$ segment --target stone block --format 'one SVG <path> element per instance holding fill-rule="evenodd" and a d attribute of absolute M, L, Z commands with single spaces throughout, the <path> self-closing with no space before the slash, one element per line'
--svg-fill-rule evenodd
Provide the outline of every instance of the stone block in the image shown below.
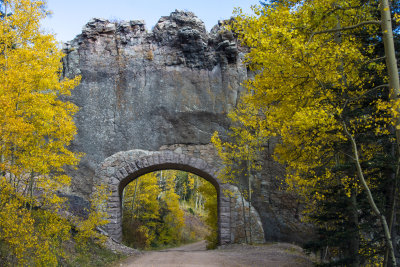
<path fill-rule="evenodd" d="M 173 153 L 173 161 L 172 159 L 173 163 L 179 163 L 180 155 L 181 154 Z"/>
<path fill-rule="evenodd" d="M 220 233 L 221 237 L 228 236 L 230 236 L 231 232 L 232 231 L 228 228 L 220 228 Z"/>
<path fill-rule="evenodd" d="M 215 179 L 213 169 L 213 167 L 208 164 L 204 167 L 203 171 L 210 175 L 211 176 Z"/>
<path fill-rule="evenodd" d="M 110 185 L 109 190 L 111 193 L 109 197 L 109 199 L 117 199 L 117 197 L 119 201 L 120 197 L 118 187 L 113 185 L 114 186 L 111 186 Z"/>
<path fill-rule="evenodd" d="M 159 159 L 160 156 L 158 152 L 157 154 L 155 154 L 153 155 L 153 159 L 154 165 L 156 165 L 160 164 L 160 157 Z"/>
<path fill-rule="evenodd" d="M 196 165 L 197 158 L 193 157 L 190 157 L 190 159 L 188 163 L 188 165 L 190 165 L 192 167 L 197 168 L 195 167 Z"/>
<path fill-rule="evenodd" d="M 131 174 L 135 172 L 135 171 L 132 167 L 129 161 L 125 166 L 125 168 L 129 175 L 130 174 Z"/>
<path fill-rule="evenodd" d="M 114 194 L 116 195 L 111 195 L 108 199 L 109 202 L 118 202 L 119 204 L 120 200 L 119 194 Z"/>
<path fill-rule="evenodd" d="M 129 175 L 126 169 L 124 168 L 126 167 L 121 167 L 119 170 L 120 173 L 124 175 L 124 178 L 128 176 Z"/>
<path fill-rule="evenodd" d="M 147 166 L 153 166 L 154 164 L 154 157 L 153 156 L 149 156 L 146 158 L 149 165 Z"/>
<path fill-rule="evenodd" d="M 121 218 L 120 214 L 112 213 L 114 214 L 110 214 L 109 219 L 114 220 L 115 219 L 116 220 L 120 220 Z"/>
<path fill-rule="evenodd" d="M 160 164 L 164 164 L 168 162 L 167 161 L 165 157 L 165 154 L 163 153 L 159 155 L 159 162 Z"/>
<path fill-rule="evenodd" d="M 219 216 L 221 222 L 225 221 L 229 221 L 231 218 L 230 213 L 221 213 Z"/>
<path fill-rule="evenodd" d="M 231 203 L 231 198 L 227 197 L 225 197 L 221 196 L 220 199 L 220 205 L 225 205 L 223 204 L 229 205 L 230 201 Z M 226 204 L 227 203 L 229 204 Z"/>
<path fill-rule="evenodd" d="M 114 219 L 108 219 L 109 223 L 109 225 L 115 224 L 113 225 L 118 225 L 119 228 L 120 226 L 120 220 Z"/>
<path fill-rule="evenodd" d="M 111 176 L 115 174 L 115 168 L 113 167 L 107 167 L 106 172 L 107 176 Z"/>
<path fill-rule="evenodd" d="M 221 230 L 222 229 L 230 229 L 231 225 L 229 222 L 223 222 L 225 223 L 220 223 Z"/>
<path fill-rule="evenodd" d="M 148 161 L 147 162 L 147 157 L 143 157 L 145 158 L 141 158 L 141 160 L 143 168 L 145 168 L 149 166 L 150 165 Z"/>
<path fill-rule="evenodd" d="M 139 159 L 137 160 L 135 160 L 135 165 L 137 166 L 138 170 L 142 169 L 143 167 L 143 162 Z"/>
<path fill-rule="evenodd" d="M 221 237 L 221 242 L 220 240 L 221 245 L 226 245 L 231 243 L 231 239 L 229 238 L 224 238 L 222 239 Z"/>
<path fill-rule="evenodd" d="M 115 177 L 111 176 L 109 179 L 108 184 L 111 185 L 118 185 L 120 182 L 120 180 Z"/>
<path fill-rule="evenodd" d="M 179 154 L 178 163 L 181 164 L 186 164 L 186 161 L 185 163 L 186 159 L 186 156 L 183 154 Z"/>
<path fill-rule="evenodd" d="M 230 206 L 223 206 L 221 207 L 220 205 L 219 212 L 222 213 L 229 213 L 230 211 Z"/>
<path fill-rule="evenodd" d="M 119 180 L 121 181 L 122 180 L 127 176 L 123 176 L 125 175 L 119 171 L 118 172 L 117 170 L 116 175 L 115 177 Z"/>
<path fill-rule="evenodd" d="M 198 158 L 197 157 L 193 164 L 193 167 L 197 168 L 195 169 L 203 170 L 203 163 L 204 161 L 202 159 Z"/>
<path fill-rule="evenodd" d="M 165 152 L 164 150 L 163 156 L 164 154 L 165 162 L 168 163 L 172 163 L 173 161 L 173 152 L 168 150 L 166 150 Z"/>
<path fill-rule="evenodd" d="M 119 201 L 117 202 L 108 202 L 107 207 L 109 209 L 111 209 L 120 208 L 120 204 Z"/>
<path fill-rule="evenodd" d="M 110 223 L 106 225 L 107 229 L 107 232 L 116 232 L 117 230 L 117 229 L 121 228 L 121 225 L 119 224 L 114 223 L 110 224 Z"/>
<path fill-rule="evenodd" d="M 202 159 L 198 159 L 196 164 L 200 170 L 202 170 L 206 169 L 208 165 L 206 161 Z"/>
<path fill-rule="evenodd" d="M 184 163 L 185 165 L 189 165 L 190 160 L 191 158 L 187 155 L 185 155 Z"/>
<path fill-rule="evenodd" d="M 131 173 L 133 173 L 137 171 L 138 169 L 138 168 L 135 163 L 136 162 L 131 162 L 129 163 L 128 164 L 128 165 L 130 169 Z"/>
<path fill-rule="evenodd" d="M 183 148 L 179 147 L 175 149 L 174 152 L 174 153 L 178 154 L 182 154 L 182 149 Z"/>

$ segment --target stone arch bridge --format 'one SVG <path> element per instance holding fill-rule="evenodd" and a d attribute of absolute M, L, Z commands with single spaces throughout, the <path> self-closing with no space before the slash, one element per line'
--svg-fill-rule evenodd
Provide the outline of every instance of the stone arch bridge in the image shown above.
<path fill-rule="evenodd" d="M 237 217 L 241 216 L 238 211 L 236 206 L 239 201 L 237 195 L 226 195 L 227 191 L 235 193 L 235 187 L 221 182 L 217 177 L 219 169 L 215 167 L 198 157 L 184 153 L 180 150 L 174 152 L 169 150 L 159 151 L 131 150 L 132 151 L 120 152 L 106 159 L 100 166 L 96 174 L 98 184 L 107 184 L 112 193 L 107 202 L 107 210 L 109 214 L 110 223 L 105 226 L 105 231 L 117 241 L 122 241 L 122 193 L 125 186 L 134 180 L 147 173 L 160 170 L 175 169 L 190 172 L 203 178 L 212 184 L 215 188 L 217 193 L 218 209 L 218 234 L 219 244 L 226 244 L 241 241 L 237 234 L 243 232 L 242 225 L 237 225 Z M 251 208 L 254 236 L 254 242 L 259 243 L 264 242 L 264 235 L 262 226 L 259 215 L 255 209 Z M 245 206 L 249 204 L 245 201 Z"/>
<path fill-rule="evenodd" d="M 104 161 L 98 172 L 99 182 L 107 183 L 113 194 L 109 199 L 107 208 L 110 216 L 110 221 L 105 230 L 116 240 L 121 241 L 122 237 L 121 218 L 122 220 L 121 202 L 122 192 L 125 186 L 135 179 L 147 173 L 159 170 L 172 169 L 185 171 L 193 173 L 205 179 L 213 184 L 216 189 L 218 202 L 218 218 L 219 240 L 220 244 L 224 244 L 231 243 L 231 198 L 223 194 L 223 189 L 229 189 L 218 180 L 217 175 L 218 169 L 212 166 L 202 159 L 182 154 L 175 153 L 171 151 L 164 151 L 154 152 L 139 150 L 118 153 Z"/>

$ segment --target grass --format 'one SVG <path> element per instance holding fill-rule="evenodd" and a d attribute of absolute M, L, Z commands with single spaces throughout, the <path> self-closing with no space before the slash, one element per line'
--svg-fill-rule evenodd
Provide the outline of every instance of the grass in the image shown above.
<path fill-rule="evenodd" d="M 85 267 L 106 266 L 117 261 L 123 260 L 126 256 L 121 254 L 116 253 L 112 251 L 93 242 L 89 242 L 86 248 L 82 249 L 77 249 L 72 246 L 66 249 L 66 255 L 61 266 L 70 267 Z"/>

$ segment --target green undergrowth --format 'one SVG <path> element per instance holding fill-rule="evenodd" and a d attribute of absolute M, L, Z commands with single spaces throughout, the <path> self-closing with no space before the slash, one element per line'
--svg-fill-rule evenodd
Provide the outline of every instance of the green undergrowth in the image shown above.
<path fill-rule="evenodd" d="M 66 255 L 62 261 L 61 266 L 70 267 L 79 267 L 110 266 L 111 263 L 119 261 L 125 258 L 126 256 L 112 251 L 108 249 L 103 246 L 97 244 L 92 241 L 90 241 L 84 249 L 75 248 L 74 244 L 71 243 L 70 246 L 67 246 L 65 251 Z"/>

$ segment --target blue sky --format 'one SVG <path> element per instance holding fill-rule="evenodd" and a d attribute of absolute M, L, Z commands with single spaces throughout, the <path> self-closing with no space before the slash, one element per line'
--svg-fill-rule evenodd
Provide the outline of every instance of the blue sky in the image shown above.
<path fill-rule="evenodd" d="M 56 34 L 58 40 L 63 42 L 71 40 L 77 35 L 81 33 L 82 28 L 92 17 L 99 17 L 107 19 L 132 20 L 143 19 L 146 23 L 147 29 L 151 30 L 161 16 L 166 16 L 176 9 L 194 12 L 205 24 L 208 31 L 221 19 L 228 19 L 232 14 L 234 7 L 241 7 L 245 13 L 251 13 L 250 6 L 260 2 L 257 0 L 198 0 L 194 1 L 186 0 L 156 0 L 152 1 L 140 0 L 115 0 L 111 1 L 101 0 L 47 0 L 48 8 L 54 13 L 50 18 L 46 18 L 42 25 L 46 30 Z"/>

